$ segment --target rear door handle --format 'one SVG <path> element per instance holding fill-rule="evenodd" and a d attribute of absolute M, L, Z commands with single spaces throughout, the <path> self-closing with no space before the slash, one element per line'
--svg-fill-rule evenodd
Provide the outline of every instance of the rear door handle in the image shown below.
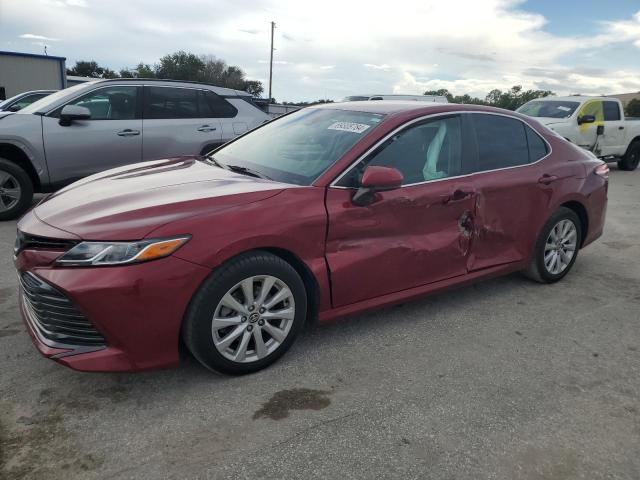
<path fill-rule="evenodd" d="M 214 131 L 218 128 L 214 127 L 211 127 L 210 125 L 202 125 L 201 127 L 197 128 L 197 131 L 203 132 L 207 132 Z"/>
<path fill-rule="evenodd" d="M 624 130 L 625 127 L 623 126 L 619 126 L 618 129 L 620 130 Z"/>
<path fill-rule="evenodd" d="M 538 183 L 546 185 L 550 184 L 558 179 L 558 177 L 554 175 L 544 174 L 543 176 L 538 179 Z"/>
<path fill-rule="evenodd" d="M 444 195 L 442 201 L 444 204 L 453 203 L 465 200 L 472 196 L 474 192 L 465 191 L 457 188 L 454 192 L 448 195 Z"/>
<path fill-rule="evenodd" d="M 140 131 L 138 130 L 129 129 L 125 129 L 116 133 L 118 134 L 116 135 L 126 137 L 131 136 L 135 136 L 140 134 Z"/>

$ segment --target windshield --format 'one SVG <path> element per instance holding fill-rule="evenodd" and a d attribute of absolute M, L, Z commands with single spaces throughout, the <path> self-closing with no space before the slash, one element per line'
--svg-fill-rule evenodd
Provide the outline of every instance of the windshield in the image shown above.
<path fill-rule="evenodd" d="M 301 185 L 309 185 L 354 145 L 381 122 L 385 115 L 333 109 L 319 109 L 307 108 L 279 118 L 221 148 L 214 153 L 215 161 L 225 166 L 240 167 L 276 181 Z"/>
<path fill-rule="evenodd" d="M 569 118 L 581 103 L 574 101 L 546 100 L 534 100 L 525 104 L 516 110 L 519 113 L 532 117 L 563 118 Z"/>
<path fill-rule="evenodd" d="M 20 110 L 19 113 L 24 113 L 28 114 L 40 112 L 45 112 L 49 110 L 49 105 L 52 104 L 60 99 L 79 91 L 81 91 L 94 83 L 95 82 L 85 82 L 53 93 L 43 98 Z"/>

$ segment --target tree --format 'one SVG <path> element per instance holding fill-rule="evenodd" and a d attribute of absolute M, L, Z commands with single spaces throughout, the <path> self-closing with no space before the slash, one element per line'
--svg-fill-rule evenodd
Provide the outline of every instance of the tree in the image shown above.
<path fill-rule="evenodd" d="M 551 91 L 547 90 L 529 90 L 523 91 L 521 85 L 516 85 L 506 92 L 496 89 L 490 91 L 485 100 L 488 105 L 511 110 L 515 110 L 529 101 L 535 99 L 555 94 Z"/>
<path fill-rule="evenodd" d="M 630 117 L 639 117 L 640 119 L 640 98 L 633 98 L 633 99 L 629 101 L 626 107 L 625 112 L 626 110 L 626 115 Z"/>
<path fill-rule="evenodd" d="M 446 96 L 450 103 L 475 104 L 492 106 L 511 110 L 515 110 L 532 99 L 554 95 L 553 91 L 543 90 L 529 90 L 523 91 L 522 86 L 516 85 L 509 90 L 504 92 L 499 89 L 494 89 L 490 91 L 484 99 L 473 97 L 468 94 L 455 96 L 445 89 L 426 91 L 423 95 L 431 95 Z"/>
<path fill-rule="evenodd" d="M 168 54 L 162 57 L 159 62 L 155 67 L 155 76 L 159 78 L 190 81 L 197 81 L 201 79 L 204 68 L 204 63 L 197 55 L 183 51 L 179 51 L 172 54 Z"/>
<path fill-rule="evenodd" d="M 254 80 L 246 80 L 245 82 L 245 86 L 244 90 L 254 96 L 258 97 L 264 92 L 264 88 L 261 82 Z"/>
<path fill-rule="evenodd" d="M 71 75 L 95 78 L 116 78 L 119 76 L 116 72 L 105 67 L 102 67 L 94 60 L 89 61 L 81 60 L 76 62 L 75 66 L 71 69 L 67 69 L 67 75 Z"/>
<path fill-rule="evenodd" d="M 135 69 L 124 69 L 120 71 L 120 76 L 123 78 L 155 78 L 155 73 L 152 67 L 148 64 L 144 64 L 140 62 Z"/>

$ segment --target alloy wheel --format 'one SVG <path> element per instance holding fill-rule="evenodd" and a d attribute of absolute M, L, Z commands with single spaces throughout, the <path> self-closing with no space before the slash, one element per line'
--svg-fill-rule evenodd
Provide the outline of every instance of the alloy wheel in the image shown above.
<path fill-rule="evenodd" d="M 228 290 L 217 305 L 212 319 L 211 328 L 214 344 L 219 353 L 232 362 L 247 363 L 261 360 L 276 350 L 286 339 L 291 329 L 295 316 L 295 300 L 292 292 L 286 283 L 276 277 L 268 275 L 259 275 L 244 279 Z"/>
<path fill-rule="evenodd" d="M 566 219 L 562 219 L 551 230 L 547 238 L 544 251 L 544 264 L 547 271 L 553 275 L 557 275 L 561 273 L 570 265 L 575 253 L 577 246 L 577 228 L 573 221 Z"/>
<path fill-rule="evenodd" d="M 4 212 L 13 208 L 19 202 L 21 195 L 21 188 L 19 183 L 15 177 L 8 172 L 0 170 L 0 212 Z"/>

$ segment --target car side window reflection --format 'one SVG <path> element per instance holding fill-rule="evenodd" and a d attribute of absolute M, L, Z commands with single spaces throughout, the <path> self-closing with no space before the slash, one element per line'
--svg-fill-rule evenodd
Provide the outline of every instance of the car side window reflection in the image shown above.
<path fill-rule="evenodd" d="M 357 188 L 365 168 L 369 166 L 383 166 L 395 168 L 401 172 L 404 178 L 403 185 L 408 185 L 460 175 L 462 158 L 462 125 L 460 115 L 426 121 L 410 127 L 396 134 L 381 145 L 365 159 L 349 171 L 337 185 Z"/>
<path fill-rule="evenodd" d="M 68 103 L 68 105 L 75 105 L 88 108 L 91 113 L 91 120 L 130 120 L 138 118 L 138 96 L 139 88 L 134 86 L 116 86 L 98 89 Z M 59 117 L 59 110 L 55 115 Z"/>

